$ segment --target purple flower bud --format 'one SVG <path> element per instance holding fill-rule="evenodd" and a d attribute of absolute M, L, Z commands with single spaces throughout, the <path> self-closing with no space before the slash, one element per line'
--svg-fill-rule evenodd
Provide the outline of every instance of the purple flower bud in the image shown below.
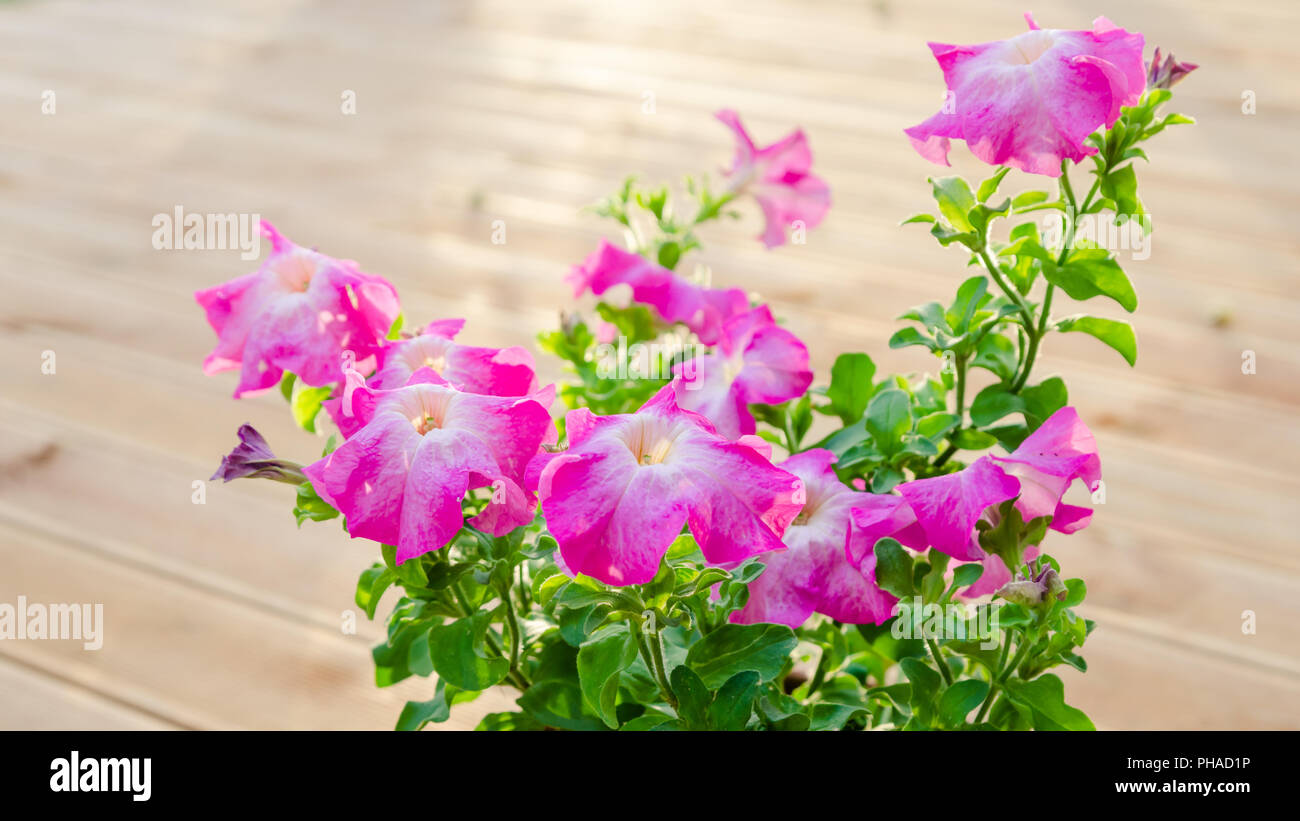
<path fill-rule="evenodd" d="M 1161 50 L 1157 47 L 1148 66 L 1147 83 L 1150 89 L 1169 89 L 1189 73 L 1197 68 L 1197 64 L 1187 63 L 1179 63 L 1171 53 L 1162 61 Z"/>
<path fill-rule="evenodd" d="M 237 432 L 240 442 L 230 453 L 223 457 L 218 469 L 210 479 L 214 480 L 220 478 L 225 482 L 244 477 L 264 478 L 297 485 L 307 481 L 299 463 L 276 458 L 263 437 L 250 424 L 243 424 Z"/>

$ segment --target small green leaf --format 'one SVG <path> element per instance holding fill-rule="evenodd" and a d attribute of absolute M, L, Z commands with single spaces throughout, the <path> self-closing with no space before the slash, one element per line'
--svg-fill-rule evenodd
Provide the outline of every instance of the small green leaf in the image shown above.
<path fill-rule="evenodd" d="M 891 538 L 886 537 L 877 541 L 874 547 L 876 562 L 875 572 L 877 583 L 881 588 L 901 599 L 907 599 L 914 595 L 913 572 L 913 560 L 900 543 Z"/>
<path fill-rule="evenodd" d="M 329 520 L 339 516 L 339 512 L 328 503 L 321 499 L 310 482 L 304 482 L 297 487 L 295 507 L 292 512 L 299 527 L 305 520 L 318 521 Z"/>
<path fill-rule="evenodd" d="M 831 374 L 831 383 L 827 390 L 827 396 L 831 401 L 830 409 L 847 425 L 861 419 L 873 391 L 872 381 L 877 367 L 866 353 L 846 353 L 838 356 L 833 364 Z"/>
<path fill-rule="evenodd" d="M 960 450 L 974 451 L 985 450 L 998 442 L 997 438 L 989 433 L 974 429 L 968 428 L 956 433 L 951 442 Z"/>
<path fill-rule="evenodd" d="M 304 430 L 311 433 L 315 433 L 315 420 L 321 409 L 321 403 L 328 398 L 333 389 L 332 386 L 314 387 L 305 387 L 300 383 L 295 386 L 291 400 L 291 411 L 294 421 Z"/>
<path fill-rule="evenodd" d="M 1137 356 L 1137 342 L 1135 333 L 1131 324 L 1127 322 L 1083 315 L 1077 315 L 1058 320 L 1056 327 L 1061 332 L 1081 332 L 1091 335 L 1120 353 L 1131 367 L 1135 365 Z"/>
<path fill-rule="evenodd" d="M 900 329 L 892 335 L 888 341 L 888 346 L 892 349 L 899 349 L 911 346 L 923 346 L 936 353 L 940 347 L 933 338 L 927 336 L 915 327 L 908 326 Z"/>
<path fill-rule="evenodd" d="M 959 176 L 930 178 L 934 197 L 942 214 L 952 226 L 960 231 L 971 231 L 972 227 L 968 218 L 968 213 L 976 204 L 975 198 L 965 180 Z"/>
<path fill-rule="evenodd" d="M 589 707 L 611 728 L 618 728 L 615 708 L 621 672 L 637 658 L 637 645 L 631 633 L 624 627 L 620 627 L 608 630 L 584 643 L 579 649 L 577 660 L 577 670 L 582 691 Z"/>
<path fill-rule="evenodd" d="M 892 388 L 880 392 L 873 397 L 866 408 L 866 425 L 881 450 L 891 454 L 896 448 L 903 434 L 910 430 L 912 424 L 910 402 L 908 395 L 900 390 Z"/>
<path fill-rule="evenodd" d="M 982 427 L 988 426 L 1010 414 L 1024 411 L 1024 401 L 1021 396 L 1012 393 L 1000 384 L 995 383 L 980 391 L 975 398 L 970 408 L 970 419 L 976 425 Z"/>
<path fill-rule="evenodd" d="M 710 729 L 723 731 L 744 729 L 753 711 L 753 706 L 761 688 L 760 675 L 754 671 L 745 671 L 734 675 L 721 686 L 707 712 L 707 720 Z"/>
<path fill-rule="evenodd" d="M 990 196 L 995 193 L 1000 183 L 1010 170 L 1010 166 L 1000 166 L 994 174 L 994 175 L 983 181 L 979 186 L 977 190 L 977 200 L 982 203 L 987 201 Z"/>
<path fill-rule="evenodd" d="M 737 673 L 751 670 L 757 672 L 763 681 L 769 681 L 781 672 L 797 640 L 792 630 L 784 625 L 768 624 L 726 624 L 710 633 L 691 646 L 686 657 L 686 665 L 702 679 L 706 687 L 717 688 Z"/>
<path fill-rule="evenodd" d="M 366 614 L 368 619 L 373 619 L 376 608 L 383 594 L 393 583 L 396 579 L 395 573 L 381 564 L 376 564 L 360 573 L 355 594 L 355 602 Z"/>
<path fill-rule="evenodd" d="M 481 690 L 500 682 L 509 670 L 509 662 L 502 658 L 486 658 L 477 650 L 488 627 L 488 612 L 482 611 L 448 624 L 434 627 L 429 636 L 430 655 L 434 669 L 440 678 L 461 689 L 468 690 Z"/>
<path fill-rule="evenodd" d="M 678 665 L 670 675 L 670 686 L 678 702 L 678 714 L 690 729 L 703 729 L 707 727 L 708 709 L 711 702 L 711 696 L 703 680 L 688 665 Z"/>
<path fill-rule="evenodd" d="M 966 716 L 983 702 L 988 692 L 989 686 L 987 682 L 976 679 L 965 679 L 956 682 L 942 693 L 937 709 L 941 720 L 946 727 L 956 727 L 965 723 Z"/>
<path fill-rule="evenodd" d="M 551 679 L 534 682 L 515 702 L 530 715 L 544 725 L 574 731 L 604 730 L 607 726 L 587 708 L 581 689 L 575 682 L 563 679 Z"/>
<path fill-rule="evenodd" d="M 1055 674 L 1044 674 L 1030 681 L 1011 678 L 1006 681 L 1004 688 L 1008 698 L 1032 712 L 1035 728 L 1041 730 L 1095 730 L 1095 726 L 1086 714 L 1064 702 L 1064 685 Z"/>
<path fill-rule="evenodd" d="M 955 569 L 953 579 L 953 584 L 956 589 L 966 588 L 974 584 L 982 576 L 984 569 L 983 565 L 977 561 L 972 563 L 962 564 Z"/>
<path fill-rule="evenodd" d="M 1136 310 L 1138 301 L 1131 282 L 1116 260 L 1105 249 L 1091 248 L 1078 248 L 1071 253 L 1064 265 L 1058 266 L 1052 261 L 1043 261 L 1043 273 L 1048 280 L 1062 289 L 1073 299 L 1083 301 L 1103 295 L 1114 300 L 1130 313 Z"/>

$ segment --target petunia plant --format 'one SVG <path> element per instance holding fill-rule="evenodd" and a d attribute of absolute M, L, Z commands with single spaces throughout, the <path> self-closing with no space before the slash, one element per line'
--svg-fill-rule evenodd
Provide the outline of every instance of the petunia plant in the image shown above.
<path fill-rule="evenodd" d="M 806 346 L 765 303 L 738 286 L 717 285 L 691 259 L 711 225 L 756 203 L 766 248 L 804 243 L 831 207 L 829 186 L 813 172 L 810 143 L 801 130 L 761 147 L 732 110 L 717 115 L 735 139 L 735 159 L 718 181 L 693 175 L 679 188 L 627 181 L 592 210 L 618 228 L 568 275 L 575 301 L 538 343 L 568 374 L 559 386 L 539 386 L 528 350 L 463 345 L 461 320 L 441 319 L 407 332 L 393 286 L 350 263 L 293 244 L 264 224 L 273 249 L 258 271 L 196 295 L 220 341 L 204 368 L 241 371 L 236 396 L 278 385 L 303 429 L 334 428 L 319 458 L 303 463 L 281 459 L 249 425 L 213 478 L 266 478 L 296 486 L 293 512 L 299 523 L 339 519 L 349 535 L 377 544 L 379 558 L 361 572 L 354 599 L 371 619 L 390 590 L 395 601 L 373 659 L 379 687 L 414 676 L 429 678 L 429 700 L 407 703 L 395 726 L 409 730 L 448 720 L 454 708 L 494 686 L 512 688 L 517 709 L 486 715 L 479 729 L 647 730 L 1092 729 L 1088 716 L 1066 702 L 1057 667 L 1088 668 L 1080 652 L 1095 624 L 1076 612 L 1087 590 L 1051 553 L 1057 540 L 1088 525 L 1104 492 L 1098 445 L 1058 377 L 1036 373 L 1039 355 L 1054 333 L 1087 333 L 1136 364 L 1136 335 L 1130 322 L 1102 315 L 1110 301 L 1132 314 L 1138 298 L 1113 241 L 1122 232 L 1143 242 L 1154 227 L 1136 190 L 1148 140 L 1186 117 L 1160 111 L 1193 65 L 1155 55 L 1143 62 L 1144 37 L 1099 18 L 1088 31 L 1046 30 L 1028 18 L 1030 30 L 1005 41 L 968 46 L 930 44 L 949 89 L 942 111 L 906 133 L 922 157 L 945 166 L 954 138 L 992 167 L 985 178 L 931 177 L 932 208 L 903 222 L 923 225 L 970 269 L 944 298 L 905 310 L 890 348 L 921 347 L 935 358 L 935 373 L 883 374 L 867 353 L 842 353 L 819 385 Z M 1057 314 L 1067 297 L 1087 312 Z"/>

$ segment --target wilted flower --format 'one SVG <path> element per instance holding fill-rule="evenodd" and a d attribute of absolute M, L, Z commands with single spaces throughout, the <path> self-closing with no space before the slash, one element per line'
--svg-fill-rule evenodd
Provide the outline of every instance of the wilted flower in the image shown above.
<path fill-rule="evenodd" d="M 829 450 L 813 449 L 794 455 L 778 466 L 804 481 L 807 500 L 802 511 L 786 530 L 783 541 L 787 548 L 759 556 L 767 568 L 749 587 L 749 600 L 744 608 L 732 614 L 731 621 L 739 623 L 772 622 L 799 628 L 815 611 L 847 624 L 882 623 L 890 617 L 896 598 L 875 585 L 875 556 L 868 549 L 860 563 L 850 564 L 845 548 L 850 535 L 849 510 L 868 494 L 854 491 L 840 482 L 831 466 L 835 458 Z"/>
<path fill-rule="evenodd" d="M 242 371 L 234 396 L 275 386 L 287 369 L 309 386 L 323 386 L 341 381 L 346 355 L 359 367 L 377 352 L 400 309 L 394 288 L 384 279 L 361 272 L 354 262 L 335 259 L 290 242 L 263 220 L 260 231 L 271 240 L 272 251 L 255 272 L 194 294 L 219 338 L 216 348 L 204 361 L 204 372 L 211 374 L 238 368 Z"/>
<path fill-rule="evenodd" d="M 663 557 L 686 523 L 709 562 L 724 565 L 782 547 L 781 537 L 804 503 L 803 480 L 770 464 L 770 447 L 755 436 L 732 442 L 718 435 L 706 418 L 676 406 L 672 386 L 666 386 L 635 413 L 600 417 L 583 408 L 567 413 L 568 451 L 540 455 L 539 495 L 550 533 L 556 538 L 563 559 L 570 569 L 613 585 L 644 584 L 653 578 Z"/>
<path fill-rule="evenodd" d="M 1137 103 L 1144 89 L 1146 73 L 1142 58 L 1143 36 L 1120 29 L 1104 17 L 1097 18 L 1091 31 L 1040 30 L 1029 14 L 1025 15 L 1031 30 L 1007 40 L 968 46 L 929 44 L 943 72 L 949 93 L 942 110 L 921 124 L 905 130 L 919 154 L 933 162 L 949 166 L 950 139 L 963 139 L 978 158 L 992 165 L 1009 165 L 1031 173 L 1060 176 L 1063 158 L 1077 162 L 1098 151 L 1084 142 L 1098 128 L 1115 124 L 1123 106 Z"/>
<path fill-rule="evenodd" d="M 236 431 L 240 442 L 230 453 L 223 457 L 220 465 L 210 480 L 222 479 L 225 483 L 238 478 L 264 478 L 296 485 L 306 481 L 300 463 L 275 457 L 263 436 L 250 425 L 246 423 Z"/>
<path fill-rule="evenodd" d="M 804 132 L 798 129 L 772 145 L 762 148 L 756 146 L 735 111 L 727 109 L 715 113 L 718 119 L 732 129 L 736 139 L 736 150 L 732 167 L 727 173 L 731 192 L 752 194 L 765 214 L 765 229 L 758 238 L 769 248 L 785 244 L 788 231 L 797 222 L 802 222 L 805 228 L 812 229 L 822 221 L 830 207 L 829 186 L 820 178 L 811 173 L 812 155 Z"/>
<path fill-rule="evenodd" d="M 700 413 L 711 421 L 721 435 L 733 439 L 756 432 L 756 423 L 747 406 L 751 403 L 775 404 L 804 395 L 813 379 L 807 347 L 789 331 L 777 325 L 768 306 L 764 306 L 734 317 L 724 323 L 716 352 L 699 356 L 692 362 L 675 366 L 674 390 L 679 407 Z"/>

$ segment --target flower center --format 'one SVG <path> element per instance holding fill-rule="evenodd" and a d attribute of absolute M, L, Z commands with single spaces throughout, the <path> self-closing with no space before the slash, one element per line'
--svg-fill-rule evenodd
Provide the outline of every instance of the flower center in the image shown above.
<path fill-rule="evenodd" d="M 403 359 L 413 372 L 425 366 L 440 374 L 444 371 L 447 365 L 447 358 L 448 348 L 451 343 L 447 340 L 431 336 L 424 336 L 411 341 L 404 353 Z"/>
<path fill-rule="evenodd" d="M 678 437 L 682 429 L 681 425 L 669 424 L 655 418 L 633 418 L 623 437 L 624 442 L 640 465 L 652 465 L 661 464 L 668 460 L 672 453 Z"/>
<path fill-rule="evenodd" d="M 292 291 L 302 292 L 306 291 L 317 268 L 316 259 L 309 253 L 298 249 L 293 252 L 282 257 L 272 264 L 272 269 L 286 287 Z"/>
<path fill-rule="evenodd" d="M 1011 39 L 1010 44 L 1014 47 L 1007 55 L 1007 61 L 1011 63 L 1028 65 L 1034 63 L 1050 50 L 1055 44 L 1055 39 L 1050 32 L 1043 30 L 1034 30 L 1023 34 Z"/>
<path fill-rule="evenodd" d="M 398 406 L 417 432 L 423 436 L 433 430 L 440 429 L 446 424 L 449 405 L 454 392 L 436 385 L 415 385 L 402 389 L 402 397 Z"/>

